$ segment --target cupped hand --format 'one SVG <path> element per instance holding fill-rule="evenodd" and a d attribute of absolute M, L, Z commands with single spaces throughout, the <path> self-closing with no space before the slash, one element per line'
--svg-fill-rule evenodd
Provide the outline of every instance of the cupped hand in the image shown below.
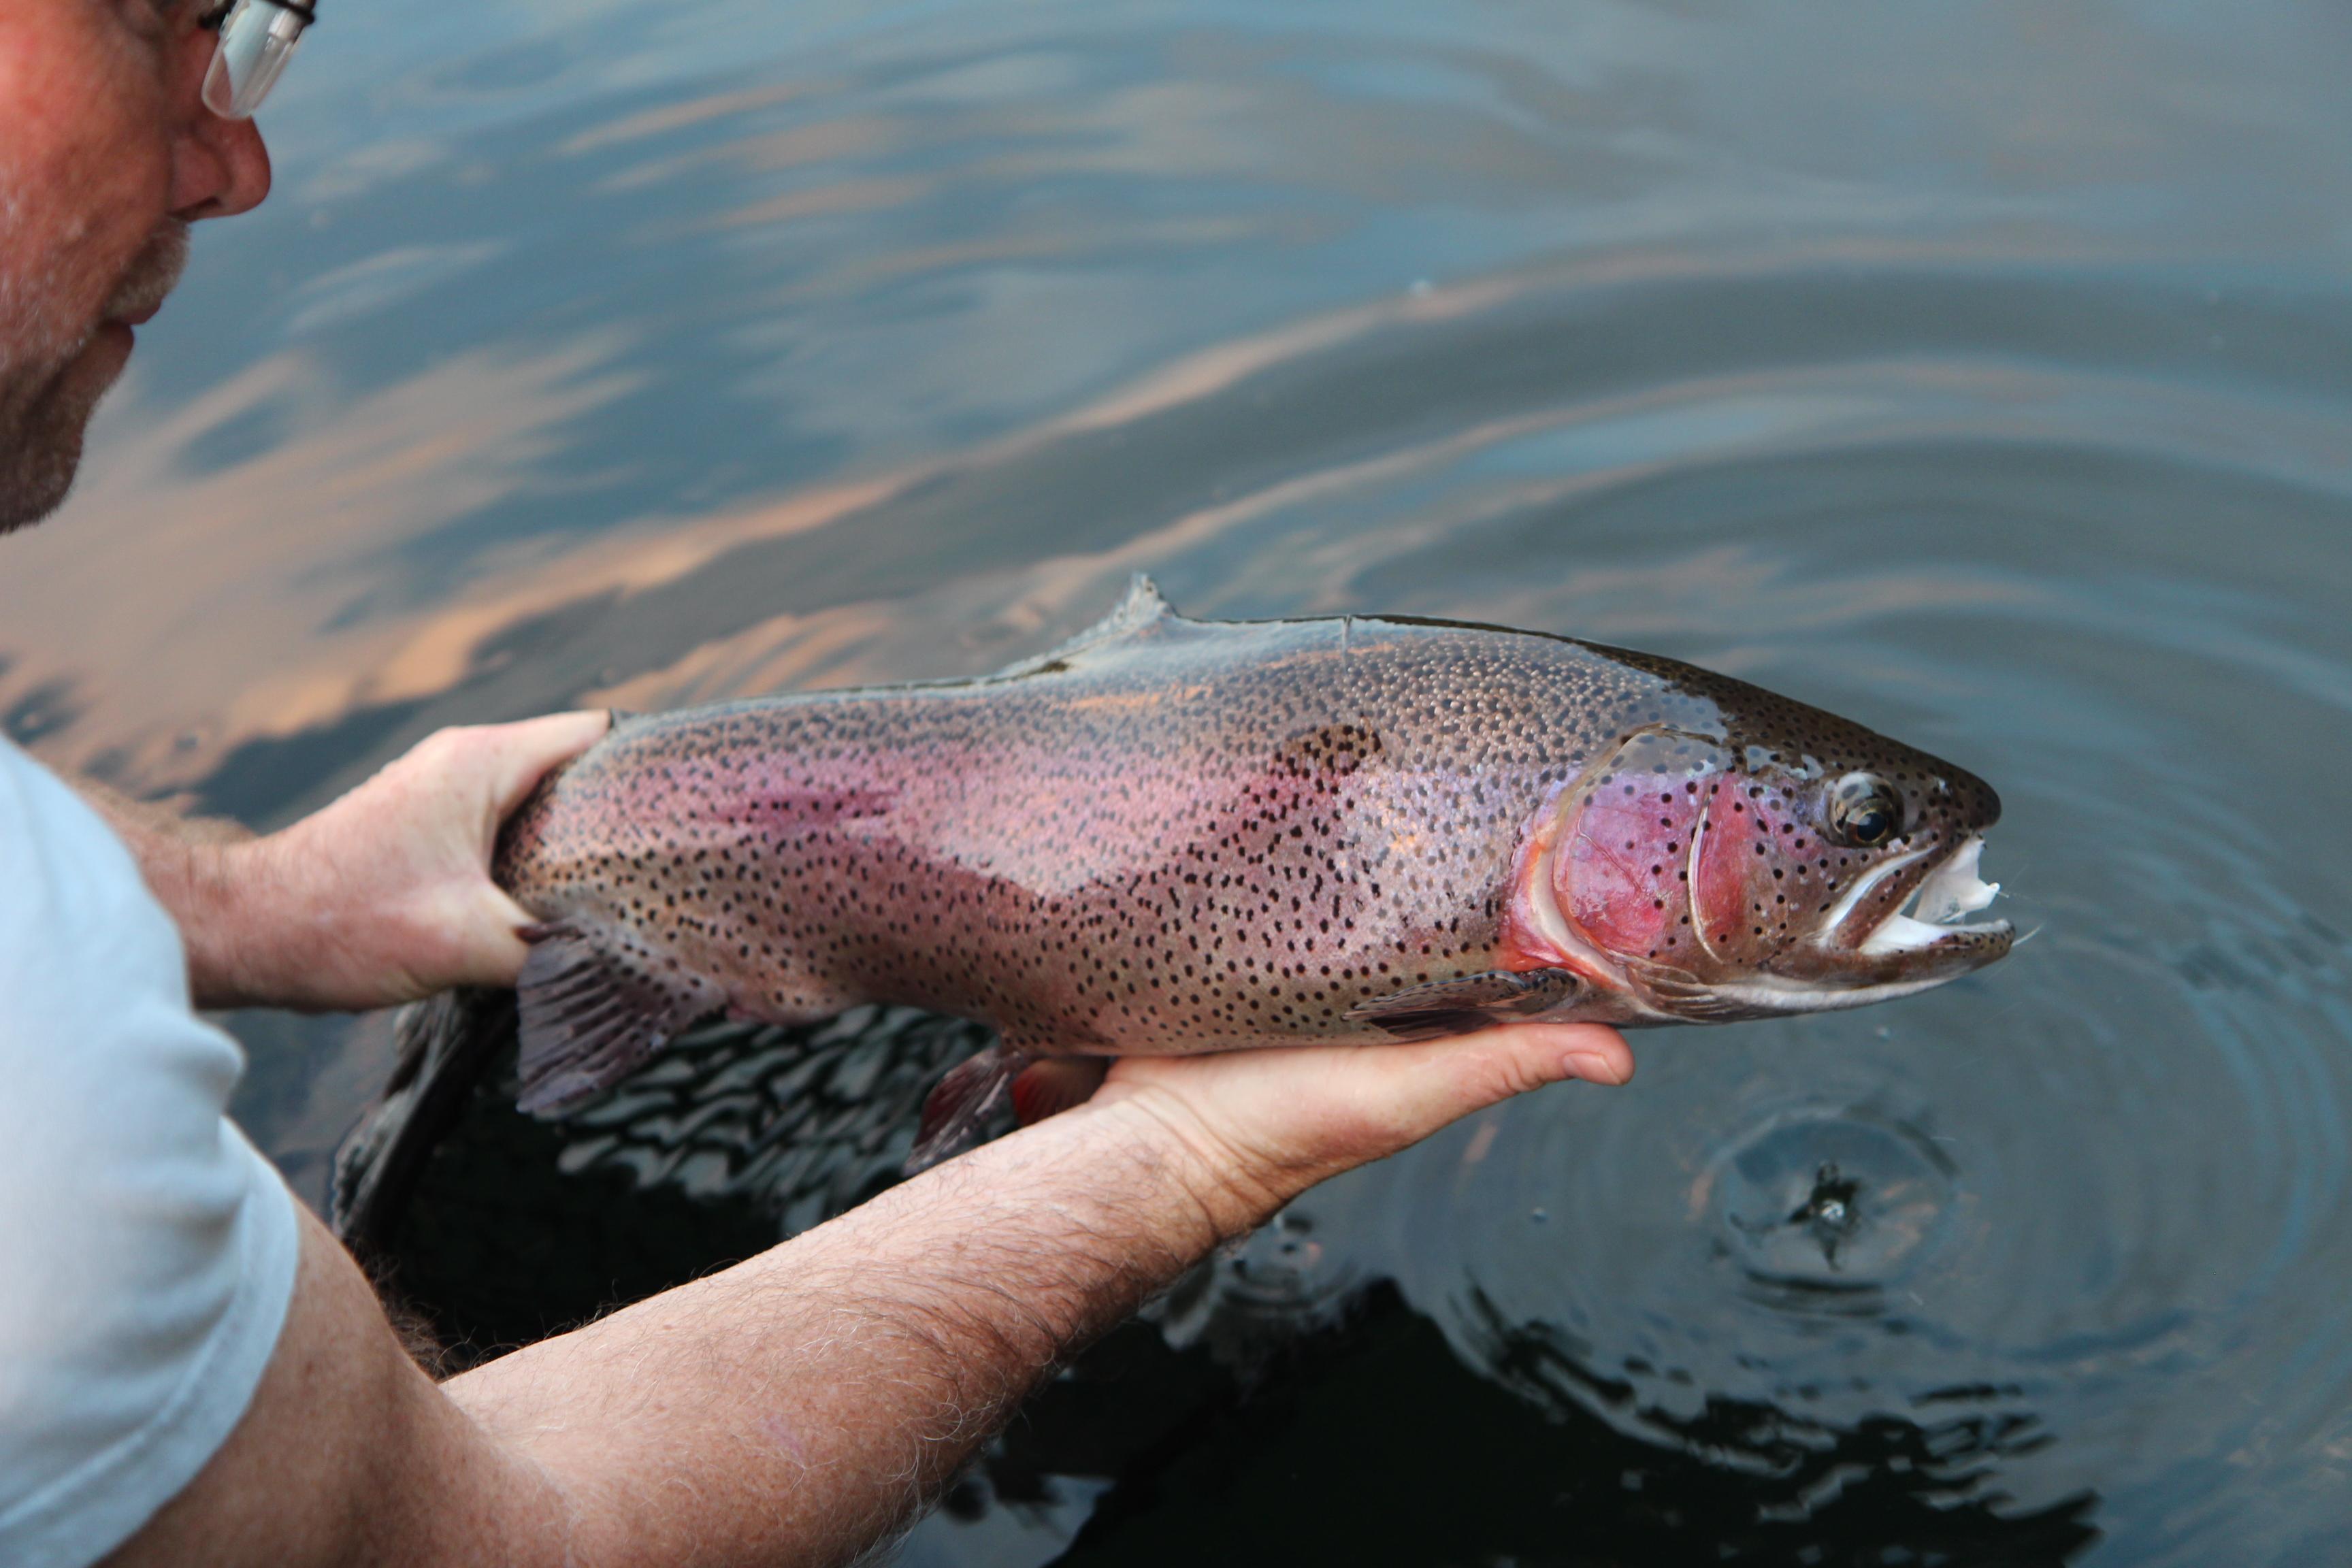
<path fill-rule="evenodd" d="M 491 881 L 488 871 L 499 826 L 549 771 L 587 749 L 609 729 L 608 713 L 578 710 L 519 723 L 441 730 L 323 809 L 271 836 L 222 847 L 220 879 L 231 913 L 219 931 L 190 933 L 191 972 L 200 1005 L 357 1010 L 410 1001 L 457 984 L 511 984 L 528 951 L 519 931 L 531 918 Z"/>
<path fill-rule="evenodd" d="M 1523 1091 L 1570 1079 L 1612 1087 L 1628 1082 L 1635 1068 L 1631 1051 L 1617 1030 L 1601 1025 L 1526 1023 L 1429 1042 L 1269 1049 L 1192 1057 L 1135 1057 L 1119 1059 L 1087 1106 L 1105 1114 L 1145 1119 L 1151 1135 L 1180 1154 L 1189 1167 L 1188 1181 L 1225 1235 L 1250 1229 L 1309 1186 L 1348 1169 L 1392 1154 L 1461 1118 Z"/>

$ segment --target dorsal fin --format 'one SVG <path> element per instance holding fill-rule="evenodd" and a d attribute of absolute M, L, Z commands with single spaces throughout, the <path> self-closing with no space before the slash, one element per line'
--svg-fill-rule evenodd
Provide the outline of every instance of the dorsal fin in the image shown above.
<path fill-rule="evenodd" d="M 997 679 L 1038 674 L 1067 661 L 1083 651 L 1130 637 L 1161 622 L 1180 618 L 1147 574 L 1139 572 L 1133 574 L 1125 596 L 1106 616 L 1051 650 L 1017 662 L 998 672 Z"/>

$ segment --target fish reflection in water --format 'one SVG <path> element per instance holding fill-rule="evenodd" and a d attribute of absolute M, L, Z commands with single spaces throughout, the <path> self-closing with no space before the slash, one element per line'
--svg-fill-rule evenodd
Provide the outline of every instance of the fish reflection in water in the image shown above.
<path fill-rule="evenodd" d="M 516 1005 L 512 991 L 468 989 L 408 1010 L 399 1022 L 401 1062 L 386 1092 L 338 1152 L 332 1204 L 336 1230 L 362 1255 L 396 1264 L 405 1283 L 415 1266 L 403 1258 L 412 1207 L 425 1223 L 455 1211 L 475 1212 L 496 1231 L 520 1225 L 548 1234 L 528 1216 L 542 1208 L 567 1213 L 620 1192 L 668 1194 L 686 1204 L 731 1204 L 754 1215 L 747 1244 L 736 1230 L 720 1245 L 686 1213 L 692 1273 L 746 1255 L 865 1202 L 899 1176 L 923 1099 L 948 1066 L 993 1041 L 984 1026 L 903 1007 L 862 1006 L 821 1024 L 784 1026 L 719 1022 L 683 1034 L 662 1058 L 555 1123 L 492 1115 L 491 1107 L 516 1089 Z M 517 1300 L 516 1332 L 533 1335 L 632 1295 L 599 1274 L 601 1259 L 581 1259 L 585 1297 Z M 1009 1102 L 991 1133 L 1010 1129 Z M 503 1172 L 489 1180 L 483 1161 Z"/>
<path fill-rule="evenodd" d="M 1658 1408 L 1637 1390 L 1652 1365 L 1610 1366 L 1568 1326 L 1511 1318 L 1471 1280 L 1462 1329 L 1450 1333 L 1387 1281 L 1326 1254 L 1310 1214 L 1297 1207 L 1189 1275 L 1165 1300 L 1078 1358 L 951 1489 L 935 1529 L 1046 1520 L 1075 1494 L 1092 1505 L 1057 1562 L 1176 1562 L 2062 1563 L 2095 1538 L 2090 1493 L 2023 1508 L 1997 1489 L 1994 1468 L 2051 1440 L 2012 1388 L 1954 1387 L 1911 1396 L 1906 1409 L 1843 1423 L 1806 1414 L 1803 1387 L 1777 1403 L 1710 1394 L 1687 1412 Z M 982 1026 L 905 1008 L 864 1007 L 814 1026 L 710 1026 L 688 1033 L 652 1068 L 553 1123 L 516 1112 L 510 993 L 465 993 L 410 1016 L 411 1071 L 347 1142 L 338 1165 L 338 1223 L 465 1364 L 740 1258 L 854 1206 L 898 1178 L 924 1093 L 941 1068 L 987 1042 Z M 1900 1128 L 1787 1119 L 1723 1157 L 1710 1189 L 1727 1236 L 1754 1243 L 1741 1267 L 1760 1288 L 1867 1294 L 1895 1277 L 1922 1232 L 1919 1147 Z M 433 1047 L 480 1037 L 505 1010 L 502 1052 L 460 1100 L 436 1110 L 415 1093 L 451 1066 Z M 1791 1243 L 1811 1251 L 1810 1272 L 1782 1256 Z M 1815 1147 L 1837 1152 L 1811 1168 L 1794 1163 Z"/>

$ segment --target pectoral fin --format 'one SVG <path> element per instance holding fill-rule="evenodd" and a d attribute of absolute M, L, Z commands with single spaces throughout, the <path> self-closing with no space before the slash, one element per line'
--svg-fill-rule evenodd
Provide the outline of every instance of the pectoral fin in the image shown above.
<path fill-rule="evenodd" d="M 520 1029 L 520 1108 L 533 1114 L 551 1115 L 571 1108 L 622 1079 L 688 1025 L 723 1007 L 725 997 L 715 984 L 648 952 L 610 950 L 591 933 L 559 921 L 524 932 L 532 944 L 517 987 Z"/>
<path fill-rule="evenodd" d="M 1494 971 L 1423 984 L 1350 1008 L 1348 1018 L 1370 1023 L 1402 1039 L 1422 1040 L 1465 1033 L 1503 1023 L 1529 1019 L 1573 1002 L 1588 993 L 1589 984 L 1571 971 L 1546 969 L 1523 973 Z"/>

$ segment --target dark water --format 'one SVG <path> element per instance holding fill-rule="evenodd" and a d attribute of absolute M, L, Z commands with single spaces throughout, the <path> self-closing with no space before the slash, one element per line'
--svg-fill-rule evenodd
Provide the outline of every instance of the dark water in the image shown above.
<path fill-rule="evenodd" d="M 2352 14 L 2327 5 L 665 5 L 421 0 L 333 9 L 267 120 L 280 162 L 270 206 L 205 236 L 182 297 L 151 331 L 68 512 L 7 549 L 0 593 L 0 716 L 47 756 L 269 825 L 317 804 L 433 726 L 592 700 L 646 707 L 798 686 L 985 670 L 1097 616 L 1138 567 L 1201 616 L 1392 609 L 1568 630 L 1719 667 L 1878 726 L 1992 779 L 2009 805 L 1985 862 L 2035 938 L 2001 967 L 1926 997 L 1860 1015 L 1647 1036 L 1630 1091 L 1547 1090 L 1325 1190 L 1063 1381 L 908 1547 L 921 1564 L 1193 1561 L 2308 1563 L 2352 1563 L 2352 1240 L 2346 719 L 2352 697 Z M 775 1231 L 761 1192 L 820 1213 L 887 1163 L 884 1086 L 941 1037 L 721 1044 L 596 1125 L 550 1131 L 475 1117 L 420 1195 L 410 1240 L 420 1279 L 489 1342 L 750 1248 Z M 249 1017 L 246 1119 L 308 1192 L 386 1066 L 387 1026 Z M 824 1118 L 744 1108 L 802 1066 L 827 1087 Z M 509 1289 L 528 1255 L 544 1299 Z"/>

